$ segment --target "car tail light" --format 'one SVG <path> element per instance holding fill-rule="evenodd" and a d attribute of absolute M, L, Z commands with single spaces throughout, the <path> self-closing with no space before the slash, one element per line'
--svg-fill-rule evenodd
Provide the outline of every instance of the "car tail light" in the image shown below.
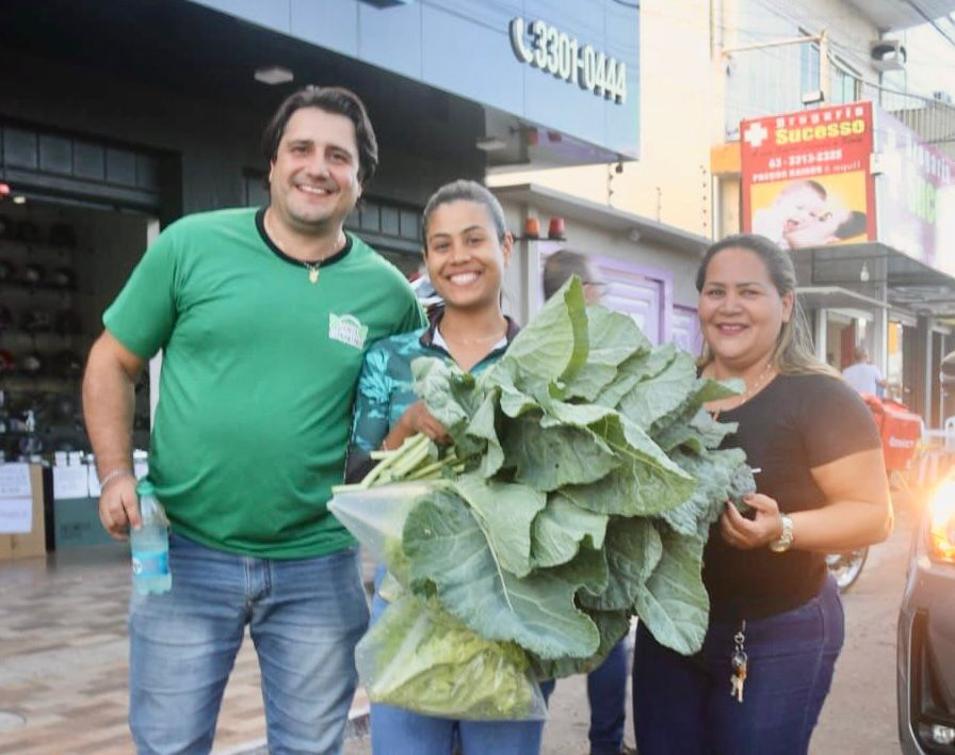
<path fill-rule="evenodd" d="M 955 563 L 955 480 L 950 479 L 944 483 L 936 490 L 929 503 L 929 553 L 933 559 L 944 562 Z"/>

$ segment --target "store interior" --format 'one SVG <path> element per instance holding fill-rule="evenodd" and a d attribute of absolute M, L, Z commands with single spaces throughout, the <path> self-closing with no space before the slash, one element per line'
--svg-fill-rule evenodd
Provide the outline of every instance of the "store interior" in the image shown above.
<path fill-rule="evenodd" d="M 81 393 L 82 374 L 88 349 L 102 330 L 101 316 L 142 253 L 154 221 L 147 215 L 56 199 L 15 194 L 0 203 L 0 461 L 51 462 L 65 454 L 89 453 L 90 448 L 82 416 Z M 147 449 L 149 424 L 149 383 L 147 371 L 137 383 L 133 447 Z"/>

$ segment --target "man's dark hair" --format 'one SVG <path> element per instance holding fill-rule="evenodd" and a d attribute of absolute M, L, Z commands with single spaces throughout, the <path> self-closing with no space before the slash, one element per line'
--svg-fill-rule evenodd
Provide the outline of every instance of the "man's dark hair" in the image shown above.
<path fill-rule="evenodd" d="M 545 300 L 550 299 L 572 275 L 577 275 L 584 284 L 597 283 L 596 277 L 588 260 L 584 254 L 567 249 L 561 249 L 548 257 L 544 265 L 542 279 L 543 292 Z"/>
<path fill-rule="evenodd" d="M 263 133 L 262 142 L 262 150 L 267 160 L 271 163 L 277 156 L 278 147 L 289 120 L 296 111 L 302 108 L 313 107 L 318 108 L 328 113 L 342 115 L 350 119 L 354 125 L 359 159 L 358 178 L 363 187 L 368 183 L 375 174 L 378 164 L 378 147 L 376 137 L 365 107 L 360 98 L 348 89 L 337 87 L 326 87 L 308 86 L 287 97 L 278 108 Z"/>

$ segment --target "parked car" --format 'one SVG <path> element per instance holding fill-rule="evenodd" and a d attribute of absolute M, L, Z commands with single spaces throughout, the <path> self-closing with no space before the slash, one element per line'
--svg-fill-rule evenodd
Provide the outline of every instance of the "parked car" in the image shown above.
<path fill-rule="evenodd" d="M 955 473 L 950 473 L 926 504 L 914 536 L 909 560 L 906 585 L 900 612 L 898 628 L 897 681 L 899 737 L 903 752 L 912 755 L 943 753 L 955 754 Z"/>

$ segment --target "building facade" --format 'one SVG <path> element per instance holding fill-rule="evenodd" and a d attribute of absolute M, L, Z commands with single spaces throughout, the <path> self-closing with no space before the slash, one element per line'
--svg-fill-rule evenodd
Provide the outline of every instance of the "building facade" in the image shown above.
<path fill-rule="evenodd" d="M 420 211 L 436 187 L 456 178 L 484 179 L 489 166 L 507 164 L 542 167 L 635 159 L 639 151 L 639 13 L 634 4 L 605 0 L 582 4 L 573 1 L 472 3 L 459 0 L 280 0 L 264 3 L 241 0 L 44 1 L 42 14 L 30 0 L 9 0 L 0 10 L 0 275 L 0 451 L 7 460 L 49 458 L 57 451 L 88 450 L 80 409 L 79 380 L 88 347 L 101 330 L 101 314 L 159 229 L 185 214 L 226 207 L 264 204 L 268 161 L 258 148 L 263 127 L 278 104 L 299 86 L 344 85 L 359 94 L 368 107 L 380 145 L 380 169 L 347 224 L 407 273 L 417 269 L 420 257 Z M 137 392 L 136 446 L 148 448 L 150 388 L 146 380 Z"/>
<path fill-rule="evenodd" d="M 806 0 L 797 4 L 776 0 L 699 0 L 679 6 L 651 0 L 641 5 L 641 46 L 644 100 L 640 162 L 624 164 L 622 173 L 615 174 L 610 165 L 549 171 L 517 177 L 646 216 L 713 239 L 754 227 L 752 214 L 742 215 L 750 187 L 741 160 L 741 124 L 766 117 L 809 118 L 827 108 L 860 103 L 873 108 L 870 136 L 872 140 L 864 168 L 870 192 L 857 212 L 868 215 L 870 232 L 835 244 L 821 243 L 794 251 L 802 299 L 812 319 L 818 355 L 840 369 L 848 365 L 855 347 L 862 344 L 894 385 L 894 395 L 923 415 L 929 425 L 938 427 L 955 409 L 938 379 L 939 360 L 952 348 L 951 327 L 955 313 L 955 286 L 951 277 L 955 248 L 945 221 L 955 118 L 949 93 L 931 88 L 944 68 L 938 56 L 947 52 L 955 65 L 955 50 L 925 44 L 927 24 L 955 10 L 955 3 L 858 2 L 854 0 Z M 808 174 L 797 166 L 790 178 Z M 513 181 L 513 176 L 494 176 L 495 181 Z"/>

